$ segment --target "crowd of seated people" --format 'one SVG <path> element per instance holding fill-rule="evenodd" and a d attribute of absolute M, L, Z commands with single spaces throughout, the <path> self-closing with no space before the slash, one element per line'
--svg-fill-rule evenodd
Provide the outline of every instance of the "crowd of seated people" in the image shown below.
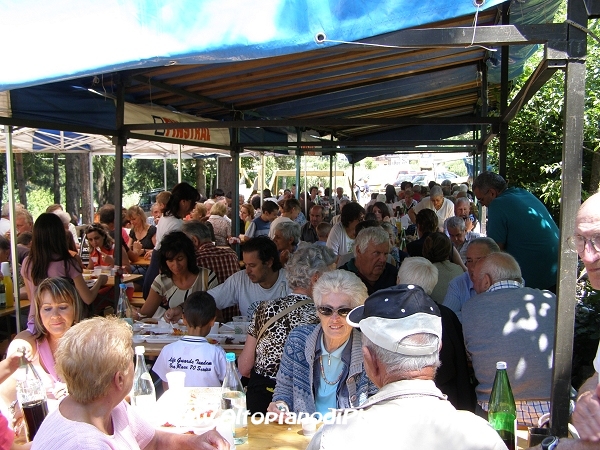
<path fill-rule="evenodd" d="M 138 206 L 129 207 L 118 222 L 113 205 L 100 207 L 98 221 L 84 230 L 90 250 L 88 269 L 115 265 L 114 235 L 121 229 L 123 247 L 120 264 L 127 273 L 144 260 L 143 305 L 135 311 L 135 318 L 155 317 L 174 323 L 182 318 L 191 330 L 190 341 L 170 348 L 159 359 L 155 370 L 167 388 L 165 359 L 171 355 L 201 354 L 215 362 L 214 370 L 195 385 L 219 385 L 223 379 L 223 352 L 207 351 L 205 337 L 215 320 L 230 321 L 235 315 L 247 316 L 251 323 L 238 366 L 248 385 L 248 406 L 251 412 L 271 412 L 285 418 L 287 412 L 327 413 L 331 408 L 362 408 L 382 387 L 364 360 L 366 337 L 346 320 L 353 309 L 379 299 L 378 292 L 394 292 L 395 286 L 420 286 L 420 296 L 436 303 L 440 324 L 441 349 L 436 354 L 443 366 L 432 371 L 431 379 L 455 408 L 486 416 L 495 360 L 510 360 L 509 375 L 515 388 L 519 424 L 532 426 L 548 409 L 551 367 L 543 366 L 553 348 L 555 296 L 524 286 L 518 262 L 501 251 L 495 241 L 483 236 L 473 195 L 467 185 L 415 186 L 406 181 L 398 189 L 391 185 L 364 205 L 347 198 L 340 187 L 332 198 L 316 188 L 298 201 L 291 189 L 277 197 L 267 190 L 239 203 L 239 218 L 232 218 L 231 198 L 218 189 L 210 199 L 202 200 L 197 190 L 185 182 L 158 196 L 149 218 Z M 16 342 L 28 342 L 26 357 L 41 365 L 59 397 L 62 380 L 53 375 L 55 340 L 85 316 L 102 315 L 114 294 L 106 291 L 104 274 L 89 288 L 82 276 L 83 267 L 67 223 L 59 212 L 42 214 L 28 231 L 26 216 L 17 237 L 30 238 L 21 270 L 27 297 L 33 299 L 28 330 L 21 333 L 8 353 L 16 351 Z M 43 328 L 44 313 L 57 305 L 68 304 L 74 310 L 60 330 Z M 0 385 L 0 394 L 6 404 L 15 392 L 8 381 Z M 532 331 L 518 325 L 527 319 L 543 323 L 543 329 Z M 533 349 L 529 344 L 544 335 L 545 346 Z M 484 317 L 490 310 L 495 311 L 493 324 Z M 508 337 L 503 335 L 507 323 L 513 324 Z M 241 261 L 233 244 L 241 244 Z M 233 237 L 238 219 L 240 236 Z M 488 324 L 483 334 L 480 324 L 484 319 Z"/>

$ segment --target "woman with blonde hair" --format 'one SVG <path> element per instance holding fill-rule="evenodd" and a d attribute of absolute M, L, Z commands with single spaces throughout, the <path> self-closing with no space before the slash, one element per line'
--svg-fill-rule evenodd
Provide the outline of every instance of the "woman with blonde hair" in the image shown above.
<path fill-rule="evenodd" d="M 178 434 L 157 430 L 132 410 L 125 400 L 133 385 L 134 370 L 131 327 L 119 319 L 98 317 L 81 322 L 66 333 L 56 352 L 57 371 L 69 386 L 69 395 L 62 401 L 57 409 L 46 417 L 36 435 L 32 449 L 47 449 L 78 450 L 84 448 L 142 448 L 146 449 L 173 448 L 184 450 L 201 448 L 228 449 L 229 445 L 217 432 L 212 430 L 200 435 L 192 434 Z"/>
<path fill-rule="evenodd" d="M 127 218 L 130 222 L 131 226 L 131 230 L 129 234 L 129 238 L 127 254 L 131 262 L 135 262 L 145 257 L 148 252 L 153 250 L 156 242 L 156 226 L 147 224 L 146 216 L 143 210 L 138 206 L 131 206 L 127 211 Z"/>
<path fill-rule="evenodd" d="M 207 221 L 212 224 L 215 237 L 215 242 L 217 246 L 224 246 L 228 245 L 228 240 L 231 236 L 231 220 L 225 216 L 228 207 L 222 202 L 217 202 L 212 207 L 210 216 Z"/>
<path fill-rule="evenodd" d="M 66 393 L 64 382 L 58 374 L 55 368 L 55 354 L 59 341 L 67 330 L 73 325 L 81 320 L 83 315 L 83 304 L 74 286 L 64 276 L 44 279 L 39 285 L 34 297 L 35 312 L 34 325 L 32 331 L 24 330 L 15 337 L 9 346 L 7 355 L 24 348 L 26 357 L 33 363 L 46 389 L 50 409 L 55 408 L 58 403 L 51 400 L 60 400 Z M 11 412 L 10 407 L 16 399 L 16 378 L 12 376 L 0 385 L 0 397 L 3 402 L 1 412 L 9 418 Z M 21 413 L 15 413 L 15 418 L 19 417 Z"/>

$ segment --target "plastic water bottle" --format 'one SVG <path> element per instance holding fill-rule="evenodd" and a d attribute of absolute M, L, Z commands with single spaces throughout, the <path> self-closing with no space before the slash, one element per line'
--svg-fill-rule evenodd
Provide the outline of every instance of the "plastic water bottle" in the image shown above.
<path fill-rule="evenodd" d="M 135 350 L 136 360 L 134 377 L 131 398 L 131 403 L 142 416 L 146 418 L 151 418 L 154 412 L 156 404 L 156 396 L 155 387 L 146 365 L 144 356 L 145 350 L 145 346 L 136 346 Z"/>
<path fill-rule="evenodd" d="M 13 284 L 10 272 L 10 266 L 8 262 L 2 262 L 0 265 L 0 269 L 2 273 L 2 277 L 5 289 L 6 307 L 14 307 L 14 301 Z"/>
<path fill-rule="evenodd" d="M 235 444 L 237 445 L 246 443 L 248 439 L 248 433 L 246 401 L 246 395 L 243 387 L 241 383 L 235 363 L 235 353 L 226 353 L 227 367 L 226 373 L 222 387 L 222 396 L 221 407 L 223 411 L 223 415 L 227 420 L 231 422 Z"/>
<path fill-rule="evenodd" d="M 44 386 L 37 372 L 34 367 L 25 357 L 21 357 L 21 365 L 15 374 L 17 398 L 23 412 L 27 426 L 28 437 L 28 441 L 31 442 L 48 413 L 46 394 Z M 20 350 L 24 353 L 25 349 Z"/>
<path fill-rule="evenodd" d="M 509 450 L 516 450 L 516 407 L 507 372 L 507 363 L 501 361 L 496 364 L 497 369 L 494 382 L 489 401 L 488 420 L 491 425 L 498 433 Z"/>
<path fill-rule="evenodd" d="M 117 307 L 116 316 L 124 320 L 131 326 L 133 326 L 133 311 L 126 293 L 127 286 L 123 283 L 119 285 L 120 289 L 120 293 L 118 302 Z"/>

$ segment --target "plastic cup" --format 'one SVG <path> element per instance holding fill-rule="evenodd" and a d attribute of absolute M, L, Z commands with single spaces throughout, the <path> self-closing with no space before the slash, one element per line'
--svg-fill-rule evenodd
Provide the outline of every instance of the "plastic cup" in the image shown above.
<path fill-rule="evenodd" d="M 93 271 L 94 275 L 99 276 L 102 272 L 102 268 L 100 266 L 96 266 Z"/>
<path fill-rule="evenodd" d="M 209 335 L 210 334 L 218 334 L 219 332 L 220 322 L 215 322 L 213 326 L 211 327 Z"/>
<path fill-rule="evenodd" d="M 180 390 L 184 388 L 185 384 L 186 373 L 181 371 L 173 371 L 166 374 L 167 382 L 169 386 L 169 390 Z"/>
<path fill-rule="evenodd" d="M 307 436 L 311 436 L 315 434 L 317 425 L 318 422 L 316 418 L 312 417 L 307 417 L 302 419 L 301 418 L 301 423 L 303 435 Z"/>

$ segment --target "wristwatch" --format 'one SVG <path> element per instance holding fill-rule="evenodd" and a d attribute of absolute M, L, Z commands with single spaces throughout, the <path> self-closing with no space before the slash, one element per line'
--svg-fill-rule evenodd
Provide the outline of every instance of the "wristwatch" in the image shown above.
<path fill-rule="evenodd" d="M 559 438 L 555 436 L 548 436 L 542 441 L 541 446 L 542 450 L 552 450 L 556 448 L 558 444 L 559 440 Z"/>

